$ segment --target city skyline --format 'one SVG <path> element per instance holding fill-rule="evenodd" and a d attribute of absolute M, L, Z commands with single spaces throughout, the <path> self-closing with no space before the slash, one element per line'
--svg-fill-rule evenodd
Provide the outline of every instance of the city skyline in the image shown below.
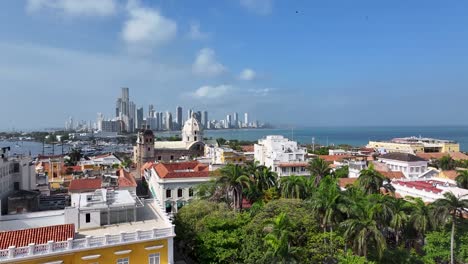
<path fill-rule="evenodd" d="M 240 110 L 256 114 L 256 118 L 276 124 L 315 126 L 398 125 L 466 125 L 467 109 L 460 107 L 468 96 L 466 85 L 468 79 L 462 70 L 468 66 L 465 59 L 468 36 L 466 11 L 468 4 L 463 2 L 451 3 L 428 1 L 377 3 L 373 1 L 303 3 L 289 4 L 275 0 L 224 1 L 181 4 L 149 1 L 122 0 L 82 1 L 90 4 L 65 5 L 63 1 L 5 1 L 0 4 L 0 55 L 3 59 L 0 63 L 3 106 L 10 113 L 0 118 L 0 130 L 63 127 L 63 121 L 71 115 L 93 121 L 97 112 L 113 108 L 116 88 L 129 86 L 139 101 L 137 107 L 153 103 L 165 111 L 179 105 L 196 109 L 209 109 L 214 113 L 232 113 Z M 441 107 L 427 107 L 436 101 Z M 106 110 L 103 114 L 109 117 L 112 113 Z M 199 8 L 207 3 L 210 8 Z M 134 30 L 143 26 L 145 31 Z"/>

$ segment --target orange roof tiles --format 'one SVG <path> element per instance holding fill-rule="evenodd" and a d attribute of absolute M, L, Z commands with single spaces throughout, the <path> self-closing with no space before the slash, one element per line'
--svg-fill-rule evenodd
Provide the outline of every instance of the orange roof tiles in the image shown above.
<path fill-rule="evenodd" d="M 136 187 L 137 185 L 135 179 L 132 174 L 128 172 L 123 169 L 120 169 L 119 173 L 119 177 L 118 181 L 119 187 Z"/>
<path fill-rule="evenodd" d="M 279 167 L 307 167 L 309 164 L 306 162 L 288 162 L 284 163 L 279 163 Z"/>
<path fill-rule="evenodd" d="M 99 179 L 73 179 L 70 183 L 70 185 L 68 189 L 70 191 L 82 191 L 91 190 L 100 189 L 102 184 L 102 180 L 98 178 Z"/>
<path fill-rule="evenodd" d="M 460 152 L 456 152 L 442 153 L 438 152 L 436 153 L 417 153 L 416 155 L 420 157 L 428 160 L 431 159 L 439 159 L 445 156 L 449 155 L 452 159 L 457 160 L 468 160 L 468 155 L 465 154 Z"/>
<path fill-rule="evenodd" d="M 376 170 L 385 177 L 391 179 L 404 179 L 405 177 L 403 173 L 399 171 L 380 171 Z"/>
<path fill-rule="evenodd" d="M 209 167 L 196 161 L 192 161 L 190 162 L 165 163 L 159 163 L 153 166 L 154 169 L 160 178 L 181 178 L 202 177 L 209 177 Z"/>
<path fill-rule="evenodd" d="M 338 183 L 341 188 L 344 188 L 349 185 L 353 185 L 357 180 L 359 178 L 340 178 L 339 180 L 338 178 Z"/>
<path fill-rule="evenodd" d="M 447 178 L 451 180 L 455 180 L 456 178 L 459 174 L 459 172 L 455 170 L 446 170 L 441 172 L 442 175 L 439 175 L 445 178 Z"/>
<path fill-rule="evenodd" d="M 241 146 L 242 150 L 242 152 L 254 152 L 254 145 L 249 145 L 245 146 Z"/>
<path fill-rule="evenodd" d="M 65 241 L 69 238 L 74 238 L 75 230 L 73 224 L 67 224 L 61 225 L 50 226 L 12 231 L 0 232 L 0 249 L 7 249 L 9 246 L 24 247 L 31 243 L 40 244 L 45 244 L 49 241 L 53 241 L 58 242 Z"/>
<path fill-rule="evenodd" d="M 344 155 L 319 155 L 317 156 L 325 161 L 329 162 L 340 161 L 344 159 L 353 157 L 354 156 Z"/>

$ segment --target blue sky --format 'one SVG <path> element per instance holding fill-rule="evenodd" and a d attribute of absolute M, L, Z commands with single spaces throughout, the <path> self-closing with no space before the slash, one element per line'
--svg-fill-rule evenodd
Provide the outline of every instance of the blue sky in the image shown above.
<path fill-rule="evenodd" d="M 159 1 L 113 0 L 39 0 L 17 1 L 0 1 L 0 69 L 1 97 L 4 111 L 0 117 L 0 130 L 41 128 L 62 126 L 68 116 L 86 120 L 95 120 L 98 111 L 110 118 L 121 87 L 130 87 L 131 98 L 141 107 L 153 103 L 159 111 L 174 110 L 177 105 L 210 111 L 212 118 L 220 118 L 230 111 L 250 112 L 252 117 L 274 123 L 313 126 L 416 125 L 467 125 L 468 73 L 468 1 L 359 1 L 200 0 L 194 1 L 168 0 Z"/>

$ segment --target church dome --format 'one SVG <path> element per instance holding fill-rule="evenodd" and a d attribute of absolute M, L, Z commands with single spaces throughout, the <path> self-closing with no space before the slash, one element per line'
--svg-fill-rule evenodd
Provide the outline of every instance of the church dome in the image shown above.
<path fill-rule="evenodd" d="M 187 120 L 184 125 L 182 131 L 182 141 L 187 142 L 191 142 L 202 141 L 203 139 L 203 133 L 202 128 L 197 120 L 193 114 L 192 117 Z"/>

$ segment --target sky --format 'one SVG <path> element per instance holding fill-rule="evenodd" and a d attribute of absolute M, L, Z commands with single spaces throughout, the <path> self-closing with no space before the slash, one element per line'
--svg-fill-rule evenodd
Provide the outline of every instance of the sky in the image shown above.
<path fill-rule="evenodd" d="M 232 112 L 249 112 L 252 119 L 257 119 L 281 125 L 312 126 L 468 125 L 468 86 L 468 1 L 408 0 L 377 1 L 373 0 L 282 1 L 278 0 L 199 0 L 195 1 L 165 0 L 0 0 L 0 97 L 2 104 L 0 130 L 37 129 L 49 127 L 62 127 L 70 115 L 76 120 L 95 120 L 98 111 L 110 118 L 114 112 L 115 102 L 121 87 L 130 87 L 130 98 L 146 112 L 149 104 L 154 104 L 157 111 L 174 111 L 177 105 L 198 110 L 208 110 L 211 118 L 221 118 Z"/>

